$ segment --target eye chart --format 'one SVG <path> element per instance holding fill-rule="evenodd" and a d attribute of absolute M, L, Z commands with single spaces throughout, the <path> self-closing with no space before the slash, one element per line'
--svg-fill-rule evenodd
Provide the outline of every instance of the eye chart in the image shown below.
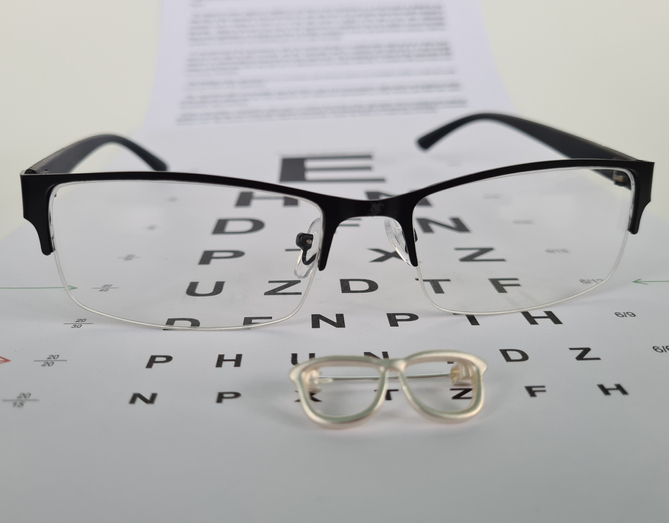
<path fill-rule="evenodd" d="M 264 328 L 226 332 L 171 331 L 126 324 L 85 311 L 66 297 L 53 258 L 41 255 L 35 231 L 27 225 L 0 244 L 0 304 L 3 341 L 0 347 L 0 418 L 2 514 L 9 521 L 289 521 L 499 519 L 525 521 L 603 521 L 658 520 L 669 508 L 666 498 L 669 468 L 666 447 L 669 339 L 665 323 L 669 293 L 665 222 L 655 217 L 650 204 L 637 235 L 630 236 L 618 269 L 606 284 L 577 299 L 543 309 L 494 316 L 446 314 L 432 307 L 418 285 L 416 271 L 400 260 L 387 239 L 383 218 L 349 219 L 337 230 L 326 270 L 318 272 L 301 311 L 285 322 Z M 362 199 L 376 199 L 491 166 L 554 158 L 553 152 L 497 125 L 471 126 L 427 154 L 415 149 L 414 139 L 462 112 L 488 109 L 474 87 L 457 95 L 467 103 L 442 113 L 289 120 L 258 124 L 250 112 L 233 114 L 230 125 L 209 126 L 202 103 L 179 93 L 174 104 L 163 98 L 165 122 L 152 119 L 137 139 L 177 170 L 249 177 Z M 417 415 L 392 383 L 381 412 L 363 426 L 343 431 L 326 431 L 306 418 L 287 374 L 294 365 L 313 357 L 339 354 L 399 358 L 424 350 L 459 350 L 474 354 L 489 364 L 484 378 L 486 401 L 480 414 L 462 425 L 433 424 Z M 286 201 L 260 199 L 250 190 L 234 194 L 239 216 L 213 214 L 203 239 L 182 246 L 191 263 L 215 270 L 233 260 L 213 251 L 212 241 L 236 231 L 245 256 L 272 242 L 270 225 Z M 501 257 L 494 243 L 472 243 L 462 238 L 476 235 L 475 215 L 466 209 L 435 225 L 426 208 L 420 234 L 442 234 L 460 249 L 457 265 Z M 259 280 L 261 299 L 269 301 L 303 291 L 297 283 Z M 216 300 L 216 277 L 192 286 L 173 277 L 200 300 Z M 103 297 L 117 292 L 113 281 L 90 282 Z M 461 2 L 440 4 L 456 23 Z M 144 253 L 122 251 L 123 263 L 139 263 Z M 207 2 L 193 2 L 191 15 L 201 21 Z M 502 95 L 491 93 L 495 110 L 510 110 Z M 243 315 L 253 322 L 266 315 L 262 306 Z M 166 10 L 166 28 L 183 12 Z M 238 12 L 252 28 L 262 18 Z M 444 282 L 433 281 L 427 292 L 446 291 Z M 267 102 L 261 118 L 279 110 Z M 600 275 L 583 272 L 583 286 Z M 269 95 L 255 94 L 255 103 L 266 103 Z M 555 245 L 554 257 L 570 256 Z M 451 41 L 454 57 L 462 40 Z M 295 20 L 296 13 L 282 14 L 283 20 Z M 497 279 L 502 290 L 513 281 Z M 96 234 L 81 223 L 81 234 Z M 469 12 L 474 29 L 481 21 Z M 303 96 L 317 97 L 314 86 Z"/>

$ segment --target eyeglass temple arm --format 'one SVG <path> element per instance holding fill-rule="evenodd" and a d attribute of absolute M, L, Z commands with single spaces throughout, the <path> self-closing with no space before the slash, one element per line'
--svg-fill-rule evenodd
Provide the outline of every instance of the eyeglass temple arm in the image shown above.
<path fill-rule="evenodd" d="M 426 150 L 453 131 L 471 122 L 482 120 L 489 120 L 502 123 L 522 132 L 570 158 L 619 160 L 639 162 L 639 169 L 644 171 L 644 183 L 635 191 L 633 213 L 630 220 L 629 230 L 633 235 L 638 232 L 639 224 L 643 210 L 650 201 L 652 180 L 653 164 L 648 162 L 644 162 L 620 152 L 543 124 L 538 123 L 515 116 L 495 113 L 477 113 L 456 120 L 425 135 L 417 140 L 418 145 Z M 606 169 L 596 169 L 598 173 L 613 181 L 617 185 L 631 188 L 631 181 L 624 176 L 619 176 L 618 171 Z"/>
<path fill-rule="evenodd" d="M 102 134 L 83 139 L 60 150 L 37 163 L 25 171 L 29 174 L 42 173 L 69 173 L 82 161 L 97 149 L 105 145 L 114 143 L 122 146 L 132 151 L 145 162 L 155 171 L 166 171 L 168 168 L 167 164 L 145 149 L 130 140 L 120 136 L 111 134 Z"/>
<path fill-rule="evenodd" d="M 509 115 L 494 113 L 477 113 L 458 119 L 427 134 L 417 140 L 419 146 L 424 149 L 428 149 L 437 142 L 455 130 L 471 122 L 482 120 L 490 120 L 505 124 L 538 140 L 566 156 L 572 158 L 585 158 L 631 160 L 635 160 L 635 158 L 609 148 L 549 126 L 518 117 Z"/>

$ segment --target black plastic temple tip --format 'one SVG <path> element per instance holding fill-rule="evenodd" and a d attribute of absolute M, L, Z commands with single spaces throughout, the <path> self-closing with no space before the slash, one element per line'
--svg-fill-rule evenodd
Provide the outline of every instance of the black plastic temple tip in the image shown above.
<path fill-rule="evenodd" d="M 431 147 L 438 141 L 451 132 L 451 130 L 444 131 L 444 126 L 423 136 L 417 140 L 418 146 L 425 150 L 429 149 Z"/>
<path fill-rule="evenodd" d="M 167 171 L 168 167 L 166 163 L 145 149 L 128 139 L 117 135 L 109 134 L 91 136 L 60 150 L 27 169 L 25 173 L 69 173 L 82 161 L 89 155 L 102 146 L 114 143 L 125 147 L 133 152 L 155 171 Z"/>
<path fill-rule="evenodd" d="M 458 119 L 423 136 L 417 140 L 417 144 L 423 149 L 427 149 L 455 130 L 471 122 L 483 120 L 489 120 L 504 124 L 526 134 L 550 147 L 560 153 L 570 158 L 612 159 L 629 160 L 636 160 L 627 155 L 549 126 L 514 116 L 494 113 L 477 113 Z"/>

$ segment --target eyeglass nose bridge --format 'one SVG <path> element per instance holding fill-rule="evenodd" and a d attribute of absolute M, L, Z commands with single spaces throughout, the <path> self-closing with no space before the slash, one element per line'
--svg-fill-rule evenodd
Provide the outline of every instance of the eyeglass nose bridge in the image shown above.
<path fill-rule="evenodd" d="M 414 267 L 418 265 L 415 243 L 417 239 L 412 223 L 412 215 L 416 202 L 407 202 L 405 195 L 378 200 L 365 201 L 332 197 L 337 201 L 323 207 L 323 237 L 318 262 L 318 270 L 325 270 L 332 242 L 337 229 L 342 222 L 352 218 L 377 216 L 386 218 L 385 225 L 386 234 L 391 244 L 406 263 Z"/>

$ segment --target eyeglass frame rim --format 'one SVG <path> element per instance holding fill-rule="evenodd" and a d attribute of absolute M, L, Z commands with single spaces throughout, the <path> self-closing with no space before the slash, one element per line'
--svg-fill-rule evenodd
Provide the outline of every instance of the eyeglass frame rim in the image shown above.
<path fill-rule="evenodd" d="M 483 112 L 463 116 L 437 128 L 420 137 L 416 143 L 425 151 L 454 131 L 471 123 L 485 120 L 504 125 L 540 142 L 567 157 L 568 159 L 512 165 L 462 176 L 400 195 L 378 200 L 358 200 L 322 194 L 270 183 L 219 176 L 182 173 L 169 173 L 158 180 L 193 182 L 196 177 L 207 183 L 272 191 L 279 194 L 304 198 L 320 208 L 323 218 L 323 240 L 318 262 L 319 271 L 325 268 L 334 234 L 340 223 L 349 218 L 369 216 L 384 216 L 395 219 L 400 225 L 403 232 L 410 264 L 418 267 L 412 224 L 413 210 L 420 200 L 435 192 L 468 183 L 510 174 L 567 167 L 607 167 L 627 170 L 633 179 L 629 189 L 634 191 L 628 229 L 632 234 L 637 234 L 642 213 L 651 198 L 653 163 L 643 161 L 586 139 L 544 124 L 509 114 Z M 47 255 L 54 251 L 49 230 L 49 203 L 51 194 L 58 183 L 51 181 L 36 182 L 30 175 L 49 175 L 70 173 L 79 162 L 104 144 L 116 143 L 130 149 L 156 171 L 168 171 L 167 164 L 144 148 L 126 138 L 111 134 L 91 136 L 65 147 L 40 161 L 21 173 L 24 216 L 37 230 L 43 254 Z M 148 181 L 156 178 L 152 172 L 133 172 L 127 173 L 104 173 L 70 174 L 79 181 L 95 181 L 141 179 Z M 600 172 L 614 181 L 612 176 Z M 389 205 L 389 210 L 381 213 Z"/>
<path fill-rule="evenodd" d="M 336 355 L 313 358 L 295 366 L 289 371 L 289 377 L 296 387 L 299 399 L 305 412 L 310 419 L 323 427 L 343 429 L 359 425 L 367 421 L 379 411 L 385 400 L 390 372 L 396 373 L 403 392 L 412 408 L 428 420 L 444 423 L 457 423 L 467 421 L 479 413 L 483 406 L 485 398 L 483 376 L 487 369 L 487 363 L 479 357 L 460 351 L 431 350 L 418 352 L 402 358 L 387 358 L 381 359 L 369 356 L 352 356 Z M 359 365 L 376 369 L 379 373 L 379 382 L 375 396 L 371 404 L 365 409 L 358 413 L 345 416 L 333 416 L 320 413 L 314 408 L 306 378 L 309 372 L 331 363 L 351 363 L 343 366 L 354 366 Z M 471 371 L 471 382 L 473 398 L 469 406 L 461 411 L 447 412 L 432 408 L 418 399 L 412 391 L 405 374 L 406 368 L 414 364 L 431 362 L 432 361 L 451 361 L 456 364 L 466 364 Z"/>
<path fill-rule="evenodd" d="M 272 192 L 278 195 L 305 199 L 320 209 L 323 220 L 323 232 L 321 249 L 319 254 L 318 269 L 324 271 L 336 229 L 343 221 L 356 217 L 379 216 L 394 219 L 400 224 L 405 237 L 407 251 L 411 265 L 416 267 L 418 263 L 413 232 L 413 211 L 420 201 L 437 192 L 467 184 L 509 175 L 566 168 L 598 168 L 624 170 L 632 176 L 634 189 L 628 231 L 635 235 L 638 231 L 642 212 L 650 200 L 650 186 L 652 182 L 653 163 L 639 160 L 603 159 L 560 159 L 505 166 L 464 175 L 402 194 L 375 200 L 361 200 L 320 193 L 289 186 L 254 180 L 197 173 L 137 171 L 86 173 L 59 173 L 22 171 L 21 178 L 24 216 L 36 229 L 43 254 L 48 255 L 54 251 L 50 228 L 50 201 L 52 193 L 60 185 L 82 182 L 127 181 L 171 182 L 215 185 Z"/>

